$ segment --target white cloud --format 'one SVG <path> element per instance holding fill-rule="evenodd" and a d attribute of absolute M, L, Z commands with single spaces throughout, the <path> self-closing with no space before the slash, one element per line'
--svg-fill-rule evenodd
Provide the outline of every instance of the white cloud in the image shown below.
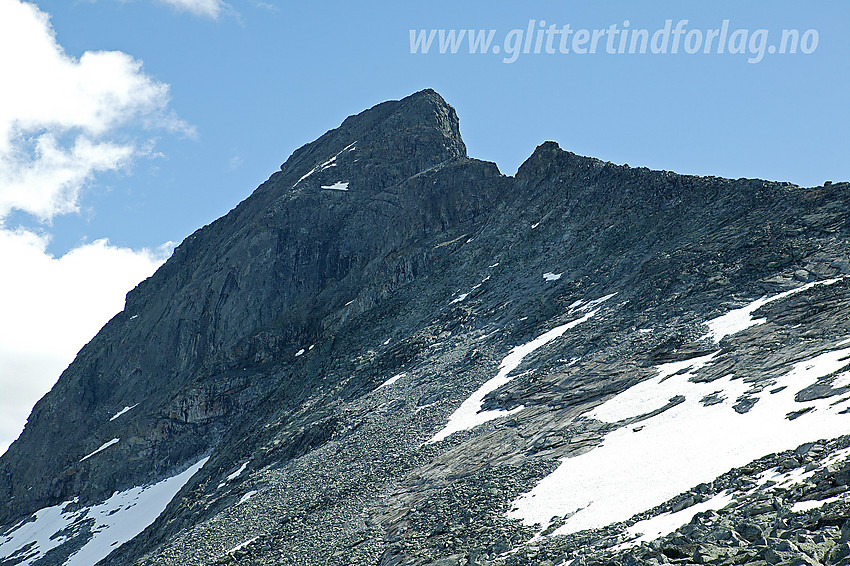
<path fill-rule="evenodd" d="M 49 237 L 24 230 L 0 230 L 0 270 L 5 275 L 0 278 L 0 311 L 2 315 L 0 326 L 0 381 L 3 391 L 0 401 L 0 454 L 18 436 L 33 404 L 48 391 L 82 346 L 91 339 L 108 319 L 124 308 L 124 295 L 141 280 L 151 275 L 171 251 L 170 244 L 158 250 L 134 250 L 113 246 L 103 239 L 78 247 L 57 259 L 46 252 Z"/>
<path fill-rule="evenodd" d="M 167 112 L 168 86 L 152 79 L 141 71 L 141 62 L 121 52 L 86 52 L 78 60 L 68 56 L 57 42 L 47 14 L 32 4 L 14 0 L 0 0 L 0 84 L 5 85 L 0 90 L 0 219 L 15 209 L 22 210 L 45 220 L 76 209 L 80 190 L 96 173 L 122 168 L 133 158 L 146 153 L 150 150 L 116 134 L 125 126 L 139 124 L 189 132 L 188 127 Z"/>
<path fill-rule="evenodd" d="M 57 42 L 47 14 L 33 4 L 15 0 L 0 0 L 0 237 L 0 446 L 0 455 L 18 435 L 34 402 L 47 392 L 78 351 L 110 317 L 122 309 L 126 292 L 154 271 L 170 251 L 170 246 L 159 250 L 134 250 L 110 245 L 105 238 L 80 246 L 57 258 L 46 251 L 50 234 L 7 226 L 6 221 L 13 210 L 23 211 L 43 222 L 78 209 L 81 193 L 97 174 L 124 168 L 141 156 L 153 154 L 149 142 L 139 140 L 141 130 L 154 128 L 190 134 L 191 130 L 168 109 L 168 86 L 153 79 L 141 71 L 141 62 L 121 52 L 87 52 L 77 59 L 67 55 Z"/>
<path fill-rule="evenodd" d="M 254 3 L 255 7 L 271 11 L 275 11 L 275 12 L 279 11 L 279 7 L 273 4 L 261 1 L 255 0 Z"/>
<path fill-rule="evenodd" d="M 61 147 L 52 133 L 44 133 L 37 139 L 34 158 L 10 157 L 0 153 L 0 218 L 14 209 L 26 211 L 46 221 L 57 215 L 76 211 L 80 189 L 96 172 L 114 170 L 126 164 L 135 154 L 133 148 L 119 144 L 95 143 L 83 136 L 79 137 L 71 147 Z"/>
<path fill-rule="evenodd" d="M 225 8 L 226 4 L 220 0 L 159 0 L 162 2 L 170 5 L 181 11 L 186 11 L 196 15 L 217 18 Z"/>

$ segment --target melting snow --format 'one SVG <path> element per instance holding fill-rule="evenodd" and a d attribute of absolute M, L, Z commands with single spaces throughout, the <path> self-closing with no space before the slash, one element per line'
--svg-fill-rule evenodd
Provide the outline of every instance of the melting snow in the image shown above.
<path fill-rule="evenodd" d="M 44 556 L 47 552 L 69 540 L 67 532 L 75 530 L 69 527 L 93 520 L 91 527 L 92 537 L 65 562 L 63 566 L 89 566 L 103 559 L 113 550 L 139 534 L 158 517 L 177 493 L 209 459 L 205 458 L 183 472 L 153 485 L 133 488 L 122 492 L 117 492 L 103 503 L 73 511 L 63 510 L 75 500 L 39 510 L 33 516 L 35 520 L 21 523 L 5 535 L 0 536 L 0 561 L 7 560 L 14 555 L 15 559 L 24 559 L 18 564 L 27 566 Z"/>
<path fill-rule="evenodd" d="M 349 182 L 338 181 L 331 185 L 321 185 L 321 189 L 329 190 L 344 191 L 348 191 Z"/>
<path fill-rule="evenodd" d="M 225 554 L 232 554 L 244 548 L 259 539 L 259 536 L 250 539 L 239 544 L 231 549 L 227 550 Z"/>
<path fill-rule="evenodd" d="M 396 375 L 388 379 L 377 388 L 378 389 L 379 389 L 390 386 L 396 382 L 401 378 L 407 376 L 406 372 L 404 372 Z"/>
<path fill-rule="evenodd" d="M 302 181 L 309 177 L 316 172 L 321 171 L 331 166 L 336 166 L 335 161 L 341 154 L 347 150 L 352 151 L 357 148 L 354 147 L 356 142 L 354 142 L 323 163 L 314 167 L 304 175 L 296 181 L 297 182 L 293 185 L 293 189 Z"/>
<path fill-rule="evenodd" d="M 567 307 L 570 312 L 581 311 L 588 311 L 602 303 L 614 297 L 617 293 L 615 292 L 593 300 L 586 302 L 583 300 L 578 300 L 574 302 Z"/>
<path fill-rule="evenodd" d="M 242 464 L 240 468 L 226 477 L 226 481 L 229 482 L 239 477 L 246 468 L 247 468 L 249 461 L 246 461 L 246 462 Z"/>
<path fill-rule="evenodd" d="M 131 406 L 126 406 L 121 410 L 114 415 L 108 420 L 113 421 L 114 421 L 125 413 L 131 410 L 137 406 L 138 406 L 138 403 Z"/>
<path fill-rule="evenodd" d="M 829 503 L 841 500 L 848 496 L 849 494 L 845 492 L 839 495 L 820 500 L 812 500 L 800 501 L 791 506 L 791 511 L 796 513 L 809 511 L 810 510 L 821 507 Z"/>
<path fill-rule="evenodd" d="M 615 292 L 593 300 L 589 301 L 583 305 L 579 306 L 574 303 L 572 304 L 576 305 L 575 310 L 571 305 L 570 309 L 573 310 L 588 311 L 605 302 L 614 297 L 617 293 Z M 577 303 L 581 304 L 582 300 Z"/>
<path fill-rule="evenodd" d="M 777 468 L 772 468 L 761 473 L 756 481 L 756 486 L 750 489 L 747 493 L 751 493 L 760 489 L 765 489 L 764 487 L 769 481 L 773 484 L 766 490 L 783 489 L 787 489 L 791 486 L 797 484 L 810 477 L 814 474 L 817 468 L 811 470 L 807 472 L 804 467 L 799 467 L 783 473 L 778 472 Z"/>
<path fill-rule="evenodd" d="M 229 482 L 239 477 L 244 471 L 247 467 L 250 461 L 250 460 L 243 463 L 240 468 L 226 477 L 225 480 L 218 484 L 217 489 L 219 489 L 225 486 L 227 482 Z"/>
<path fill-rule="evenodd" d="M 555 281 L 561 278 L 562 274 L 562 273 L 555 274 L 551 272 L 547 272 L 543 274 L 543 278 L 547 281 Z"/>
<path fill-rule="evenodd" d="M 771 297 L 763 297 L 752 302 L 747 305 L 710 320 L 704 323 L 709 327 L 709 332 L 703 337 L 709 337 L 716 342 L 727 336 L 737 333 L 752 326 L 765 323 L 767 319 L 752 319 L 752 313 L 766 304 L 792 296 L 819 285 L 830 285 L 842 279 L 840 278 L 809 283 L 801 287 L 784 292 Z"/>
<path fill-rule="evenodd" d="M 628 537 L 639 537 L 616 546 L 615 551 L 636 546 L 644 542 L 648 542 L 669 534 L 691 521 L 696 514 L 705 511 L 722 509 L 734 500 L 734 496 L 729 492 L 723 492 L 708 500 L 673 513 L 664 513 L 648 519 L 637 522 L 626 530 Z"/>
<path fill-rule="evenodd" d="M 468 297 L 469 293 L 463 293 L 456 298 L 452 300 L 449 304 L 454 304 L 460 302 L 464 300 Z"/>
<path fill-rule="evenodd" d="M 81 462 L 101 452 L 111 446 L 119 442 L 120 438 L 115 438 L 106 442 L 97 449 L 83 457 L 80 461 Z"/>
<path fill-rule="evenodd" d="M 850 452 L 850 448 L 847 448 L 834 452 L 820 462 L 818 466 L 807 471 L 803 466 L 781 473 L 776 468 L 772 468 L 761 473 L 757 479 L 757 485 L 749 490 L 747 493 L 752 493 L 760 489 L 767 491 L 779 489 L 788 489 L 794 485 L 798 484 L 814 475 L 818 470 L 826 467 L 840 460 L 845 460 Z M 763 487 L 769 482 L 773 482 L 767 488 Z"/>
<path fill-rule="evenodd" d="M 729 375 L 708 383 L 696 383 L 688 380 L 698 368 L 711 362 L 716 353 L 690 360 L 661 365 L 657 376 L 639 383 L 587 413 L 587 417 L 613 422 L 646 414 L 667 404 L 672 397 L 682 395 L 685 401 L 641 422 L 642 428 L 636 433 L 632 427 L 622 427 L 608 434 L 600 446 L 580 456 L 564 459 L 559 467 L 527 494 L 518 499 L 510 516 L 521 519 L 528 525 L 539 523 L 546 527 L 552 517 L 575 513 L 553 534 L 566 534 L 625 520 L 637 513 L 656 506 L 700 483 L 711 481 L 722 473 L 768 454 L 794 448 L 806 442 L 847 434 L 850 415 L 842 415 L 829 398 L 799 404 L 794 398 L 797 391 L 850 364 L 850 348 L 828 351 L 798 363 L 761 392 L 752 392 L 748 383 Z M 747 413 L 739 414 L 732 407 L 744 392 L 759 399 Z M 700 400 L 712 393 L 724 397 L 721 403 L 704 406 Z M 794 410 L 813 408 L 792 421 L 785 416 Z"/>
<path fill-rule="evenodd" d="M 516 377 L 508 375 L 517 368 L 525 357 L 544 345 L 561 336 L 568 330 L 580 324 L 595 315 L 599 311 L 593 310 L 580 318 L 554 328 L 531 341 L 525 344 L 514 347 L 502 361 L 497 375 L 486 382 L 468 398 L 461 405 L 450 417 L 446 426 L 429 440 L 428 444 L 439 442 L 456 432 L 467 430 L 494 419 L 512 414 L 525 408 L 521 406 L 508 411 L 495 410 L 485 411 L 481 410 L 482 403 L 486 395 L 506 384 Z"/>
<path fill-rule="evenodd" d="M 29 564 L 65 541 L 67 537 L 54 537 L 53 535 L 64 529 L 74 522 L 78 514 L 74 512 L 63 512 L 62 508 L 71 502 L 66 502 L 59 505 L 42 509 L 33 514 L 34 520 L 20 524 L 6 535 L 0 537 L 0 559 L 8 559 L 17 553 L 16 558 L 25 557 L 24 565 Z M 23 548 L 32 545 L 24 551 Z"/>
<path fill-rule="evenodd" d="M 251 490 L 243 495 L 237 503 L 236 505 L 240 505 L 246 502 L 257 493 L 257 490 Z"/>

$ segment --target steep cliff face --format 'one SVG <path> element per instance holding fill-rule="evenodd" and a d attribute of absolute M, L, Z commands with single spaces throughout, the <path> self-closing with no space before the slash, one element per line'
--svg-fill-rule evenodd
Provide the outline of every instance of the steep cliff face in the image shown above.
<path fill-rule="evenodd" d="M 1 521 L 81 493 L 97 498 L 168 471 L 208 451 L 233 422 L 270 391 L 293 388 L 271 375 L 290 363 L 298 349 L 308 346 L 428 267 L 430 250 L 421 243 L 439 233 L 474 224 L 496 196 L 501 177 L 494 165 L 467 159 L 454 111 L 435 93 L 426 91 L 402 101 L 385 103 L 347 120 L 342 126 L 298 150 L 282 168 L 231 213 L 189 237 L 159 271 L 128 294 L 125 310 L 111 320 L 70 366 L 52 392 L 36 406 L 21 437 L 3 458 L 4 475 Z M 104 466 L 79 459 L 113 437 L 123 437 L 110 452 L 115 466 Z M 135 408 L 113 422 L 109 418 L 126 405 Z"/>
<path fill-rule="evenodd" d="M 74 564 L 106 557 L 105 564 L 554 564 L 570 560 L 634 563 L 679 559 L 731 561 L 794 553 L 775 541 L 820 536 L 818 561 L 831 551 L 839 561 L 844 500 L 827 501 L 829 522 L 804 518 L 823 509 L 799 502 L 836 497 L 850 478 L 844 471 L 845 430 L 850 296 L 849 186 L 844 183 L 810 189 L 760 180 L 703 178 L 610 164 L 542 144 L 512 178 L 501 175 L 494 164 L 468 159 L 454 110 L 431 90 L 369 109 L 292 154 L 277 172 L 231 213 L 187 238 L 158 272 L 127 295 L 126 309 L 107 324 L 36 407 L 24 432 L 0 461 L 0 563 Z M 128 537 L 109 539 L 121 517 L 156 490 L 167 493 Z M 26 532 L 48 516 L 60 536 L 42 540 Z M 686 532 L 664 536 L 709 510 L 717 515 Z M 676 525 L 641 542 L 637 534 L 659 529 L 657 516 Z M 37 511 L 35 522 L 17 523 Z"/>

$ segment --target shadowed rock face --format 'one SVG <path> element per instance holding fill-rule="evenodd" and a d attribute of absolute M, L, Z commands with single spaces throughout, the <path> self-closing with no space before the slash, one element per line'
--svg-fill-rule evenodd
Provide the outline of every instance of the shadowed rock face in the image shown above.
<path fill-rule="evenodd" d="M 629 426 L 637 434 L 689 404 L 687 391 L 610 422 L 589 416 L 595 407 L 658 373 L 658 365 L 714 354 L 709 364 L 694 370 L 693 383 L 720 383 L 731 374 L 751 385 L 739 398 L 726 399 L 722 386 L 700 395 L 703 409 L 729 404 L 740 417 L 766 403 L 772 383 L 799 362 L 827 352 L 849 335 L 850 286 L 844 279 L 765 304 L 757 312 L 766 322 L 713 343 L 703 323 L 759 297 L 850 274 L 847 183 L 809 189 L 761 180 L 704 178 L 616 165 L 564 151 L 551 141 L 539 146 L 513 177 L 502 176 L 494 164 L 468 158 L 455 111 L 430 89 L 366 110 L 294 153 L 275 174 L 229 214 L 188 237 L 164 266 L 127 295 L 126 305 L 85 348 L 35 408 L 20 439 L 0 459 L 0 525 L 8 526 L 40 509 L 77 498 L 76 507 L 96 504 L 121 491 L 173 476 L 206 455 L 211 458 L 149 528 L 107 558 L 108 564 L 447 564 L 555 564 L 574 557 L 638 564 L 700 556 L 736 561 L 748 551 L 763 559 L 769 542 L 788 532 L 805 539 L 804 525 L 820 530 L 822 550 L 839 555 L 840 519 L 813 525 L 788 511 L 794 503 L 839 489 L 850 477 L 839 464 L 818 470 L 817 482 L 775 491 L 746 492 L 747 481 L 776 466 L 791 466 L 788 453 L 738 463 L 637 517 L 577 533 L 529 541 L 540 529 L 548 536 L 570 521 L 571 512 L 535 529 L 505 515 L 520 497 L 557 468 L 560 461 L 598 450 L 608 436 Z M 741 507 L 652 548 L 610 550 L 637 519 L 683 510 L 733 488 L 741 492 Z M 511 351 L 566 323 L 571 328 L 522 358 L 505 383 L 482 397 L 482 410 L 511 411 L 436 443 L 428 443 L 465 399 L 498 373 Z M 839 401 L 849 388 L 831 374 L 800 385 L 788 420 L 805 424 L 818 413 L 810 403 Z M 848 444 L 840 438 L 794 456 L 799 466 L 811 466 Z M 49 553 L 39 563 L 60 565 L 91 531 L 81 527 L 71 542 Z M 716 538 L 715 525 L 745 534 Z M 792 552 L 775 542 L 770 558 Z M 83 460 L 114 437 L 121 440 Z M 701 447 L 670 446 L 670 454 Z M 764 500 L 782 497 L 768 512 Z"/>

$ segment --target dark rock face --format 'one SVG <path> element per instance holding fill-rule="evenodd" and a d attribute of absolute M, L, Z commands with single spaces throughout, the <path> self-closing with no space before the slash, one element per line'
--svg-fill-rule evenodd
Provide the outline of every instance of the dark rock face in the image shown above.
<path fill-rule="evenodd" d="M 4 481 L 0 523 L 28 509 L 56 503 L 83 490 L 96 499 L 135 482 L 160 474 L 208 450 L 239 415 L 267 393 L 285 386 L 294 399 L 309 393 L 314 384 L 297 382 L 293 388 L 272 377 L 281 358 L 289 362 L 302 344 L 308 346 L 383 296 L 428 269 L 430 252 L 420 242 L 435 233 L 474 224 L 496 194 L 501 179 L 494 165 L 467 160 L 455 113 L 436 93 L 427 91 L 402 101 L 385 103 L 347 120 L 342 126 L 296 152 L 279 172 L 225 217 L 189 237 L 177 249 L 167 265 L 128 294 L 125 311 L 113 318 L 70 366 L 55 389 L 35 407 L 23 436 L 2 459 L 7 475 L 28 477 L 27 483 Z M 113 451 L 122 463 L 117 471 L 83 464 L 78 460 L 107 440 L 114 428 L 128 440 Z M 140 406 L 115 424 L 103 425 L 118 409 L 140 402 Z M 320 189 L 342 179 L 349 183 L 349 191 Z M 336 155 L 333 166 L 308 174 Z M 349 299 L 356 302 L 339 312 Z"/>
<path fill-rule="evenodd" d="M 104 564 L 556 564 L 573 559 L 589 564 L 788 562 L 794 553 L 834 565 L 849 557 L 843 499 L 800 514 L 791 508 L 800 501 L 835 497 L 849 477 L 843 459 L 820 469 L 815 464 L 847 446 L 847 439 L 825 440 L 804 451 L 767 455 L 630 519 L 566 535 L 556 533 L 572 512 L 534 528 L 506 515 L 516 500 L 557 468 L 561 460 L 591 453 L 615 430 L 640 430 L 689 402 L 679 393 L 611 423 L 591 417 L 589 411 L 658 373 L 658 365 L 715 355 L 688 379 L 711 388 L 694 400 L 707 411 L 727 403 L 739 416 L 758 409 L 796 363 L 835 349 L 850 333 L 850 284 L 840 277 L 850 274 L 850 186 L 844 182 L 811 189 L 758 180 L 703 178 L 610 164 L 564 151 L 550 141 L 538 147 L 513 178 L 501 175 L 494 164 L 467 158 L 455 111 L 431 90 L 369 109 L 293 153 L 280 170 L 230 213 L 184 240 L 167 263 L 128 295 L 125 308 L 102 329 L 34 409 L 23 435 L 0 460 L 0 546 L 16 522 L 40 509 L 76 499 L 75 506 L 93 505 L 118 492 L 171 477 L 205 456 L 210 458 L 148 529 L 110 554 Z M 512 349 L 563 325 L 572 325 L 568 333 L 521 358 L 508 381 L 481 397 L 482 411 L 512 411 L 435 443 L 427 443 L 469 395 L 496 375 Z M 725 492 L 740 494 L 739 505 L 696 515 L 687 528 L 632 548 L 615 548 L 638 520 L 684 510 Z M 765 322 L 713 343 L 702 323 L 759 298 L 838 278 L 768 303 L 753 312 Z M 842 402 L 850 386 L 835 371 L 794 388 L 793 423 L 817 417 L 816 403 Z M 814 479 L 777 490 L 747 488 L 765 469 L 813 467 Z M 62 564 L 74 548 L 64 545 L 41 558 L 40 564 Z M 731 373 L 748 388 L 730 399 L 721 385 Z M 116 437 L 119 442 L 82 459 Z M 21 563 L 21 553 L 0 563 Z"/>

